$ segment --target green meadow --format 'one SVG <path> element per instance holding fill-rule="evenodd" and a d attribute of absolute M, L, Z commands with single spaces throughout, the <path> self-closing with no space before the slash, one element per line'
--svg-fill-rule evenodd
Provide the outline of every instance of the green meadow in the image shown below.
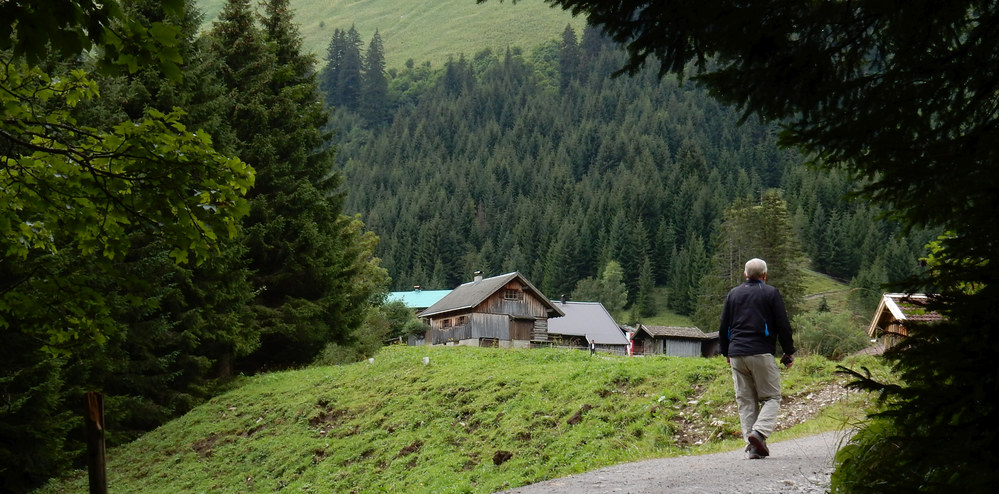
<path fill-rule="evenodd" d="M 472 0 L 290 0 L 302 36 L 305 51 L 316 54 L 321 65 L 335 29 L 347 30 L 354 26 L 364 42 L 363 50 L 377 30 L 383 41 L 387 68 L 401 69 L 410 58 L 418 65 L 429 61 L 433 67 L 440 67 L 451 57 L 456 59 L 463 54 L 467 59 L 486 48 L 500 53 L 509 48 L 519 47 L 528 52 L 539 44 L 558 39 L 567 25 L 571 24 L 579 36 L 585 25 L 585 19 L 573 17 L 570 12 L 552 8 L 540 0 L 514 2 L 494 0 L 479 4 Z M 206 28 L 216 18 L 224 5 L 224 0 L 199 0 L 198 5 L 205 14 Z"/>
<path fill-rule="evenodd" d="M 723 358 L 620 357 L 563 349 L 510 350 L 463 347 L 391 347 L 382 350 L 371 361 L 265 374 L 243 379 L 239 386 L 129 444 L 108 452 L 108 483 L 110 492 L 270 492 L 281 490 L 300 492 L 491 492 L 634 460 L 722 451 L 741 447 L 730 374 Z M 807 400 L 811 393 L 844 380 L 835 371 L 836 363 L 817 357 L 803 357 L 783 375 L 786 400 Z M 863 415 L 864 395 L 850 392 L 847 399 L 825 409 L 809 421 L 775 433 L 774 440 L 846 427 Z M 85 471 L 45 487 L 43 493 L 86 491 Z M 877 363 L 870 357 L 847 361 L 847 365 L 877 368 Z"/>

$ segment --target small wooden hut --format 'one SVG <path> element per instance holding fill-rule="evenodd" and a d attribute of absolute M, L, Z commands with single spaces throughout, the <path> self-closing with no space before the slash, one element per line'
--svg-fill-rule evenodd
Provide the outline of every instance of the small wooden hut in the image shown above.
<path fill-rule="evenodd" d="M 867 331 L 868 337 L 880 344 L 879 348 L 886 349 L 895 345 L 903 338 L 908 335 L 907 325 L 916 322 L 922 323 L 939 321 L 943 318 L 940 314 L 927 308 L 929 297 L 924 294 L 913 294 L 885 293 L 882 298 Z"/>
<path fill-rule="evenodd" d="M 639 324 L 632 338 L 633 354 L 638 355 L 660 355 L 694 357 L 704 356 L 708 357 L 718 354 L 719 337 L 717 332 L 705 333 L 696 327 L 652 326 Z"/>

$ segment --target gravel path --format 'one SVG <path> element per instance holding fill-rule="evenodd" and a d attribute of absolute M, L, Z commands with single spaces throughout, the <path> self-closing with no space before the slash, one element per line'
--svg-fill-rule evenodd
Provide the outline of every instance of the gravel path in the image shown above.
<path fill-rule="evenodd" d="M 706 455 L 658 459 L 621 464 L 585 473 L 552 480 L 504 491 L 505 494 L 581 494 L 614 493 L 628 494 L 691 493 L 715 493 L 738 494 L 761 493 L 827 493 L 835 450 L 845 441 L 846 432 L 828 432 L 822 434 L 795 439 L 770 443 L 771 456 L 761 460 L 748 460 L 742 450 Z"/>

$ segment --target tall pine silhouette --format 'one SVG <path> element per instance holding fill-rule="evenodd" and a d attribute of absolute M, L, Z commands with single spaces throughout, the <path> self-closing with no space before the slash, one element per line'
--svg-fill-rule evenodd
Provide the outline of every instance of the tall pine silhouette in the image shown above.
<path fill-rule="evenodd" d="M 223 70 L 232 100 L 232 121 L 241 157 L 257 169 L 257 184 L 251 192 L 251 211 L 244 225 L 248 264 L 257 295 L 250 304 L 263 346 L 243 363 L 246 368 L 280 367 L 310 362 L 326 344 L 350 342 L 368 307 L 387 279 L 372 254 L 377 240 L 357 219 L 342 215 L 343 201 L 339 176 L 332 173 L 333 149 L 324 145 L 327 137 L 321 131 L 327 118 L 313 70 L 313 59 L 301 53 L 301 42 L 286 0 L 270 0 L 264 4 L 263 28 L 257 27 L 247 0 L 229 0 L 213 30 L 213 48 L 228 70 Z"/>

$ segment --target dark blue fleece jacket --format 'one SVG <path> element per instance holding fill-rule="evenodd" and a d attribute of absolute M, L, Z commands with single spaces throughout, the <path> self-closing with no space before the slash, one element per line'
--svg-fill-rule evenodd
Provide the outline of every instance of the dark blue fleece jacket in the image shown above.
<path fill-rule="evenodd" d="M 784 353 L 791 354 L 795 352 L 790 326 L 783 299 L 778 289 L 758 280 L 750 280 L 730 290 L 724 305 L 719 331 L 720 351 L 724 356 L 745 356 L 763 354 L 776 354 L 776 342 L 779 340 Z"/>

